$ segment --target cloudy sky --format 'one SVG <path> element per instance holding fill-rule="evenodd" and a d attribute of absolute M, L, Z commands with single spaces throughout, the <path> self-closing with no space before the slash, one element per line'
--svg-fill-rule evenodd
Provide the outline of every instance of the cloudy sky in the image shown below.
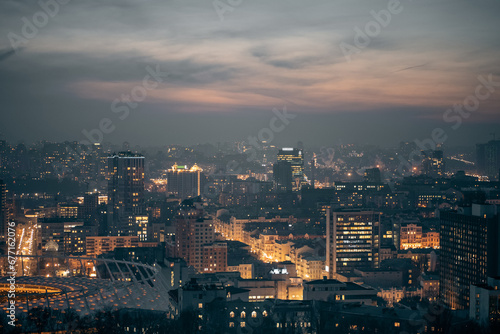
<path fill-rule="evenodd" d="M 73 1 L 53 7 L 55 0 L 46 0 L 51 16 L 35 1 L 1 0 L 0 5 L 0 134 L 9 141 L 60 140 L 86 140 L 82 131 L 96 129 L 104 118 L 112 131 L 103 134 L 103 140 L 119 143 L 125 140 L 142 145 L 187 144 L 244 140 L 259 133 L 273 118 L 273 107 L 297 115 L 284 130 L 274 135 L 273 141 L 280 146 L 302 140 L 307 146 L 347 142 L 393 145 L 401 140 L 428 139 L 434 128 L 442 128 L 448 136 L 447 145 L 472 144 L 490 139 L 494 130 L 500 137 L 500 2 L 496 0 L 403 0 L 391 8 L 390 18 L 381 14 L 383 24 L 378 23 L 372 13 L 387 13 L 391 1 L 367 0 L 219 0 L 99 0 Z M 448 109 L 475 95 L 480 75 L 499 84 L 470 114 L 446 113 Z M 152 69 L 160 69 L 159 84 L 148 76 Z M 481 88 L 483 95 L 491 91 Z"/>

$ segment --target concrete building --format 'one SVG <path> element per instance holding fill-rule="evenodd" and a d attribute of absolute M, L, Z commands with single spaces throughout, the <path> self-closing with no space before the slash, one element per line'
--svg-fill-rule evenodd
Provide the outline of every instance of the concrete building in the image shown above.
<path fill-rule="evenodd" d="M 334 278 L 336 273 L 342 273 L 353 270 L 355 268 L 378 268 L 380 264 L 379 254 L 380 252 L 380 225 L 381 213 L 372 211 L 353 210 L 349 211 L 340 209 L 333 211 L 328 208 L 326 221 L 327 237 L 326 264 L 325 268 L 328 273 L 330 278 Z"/>

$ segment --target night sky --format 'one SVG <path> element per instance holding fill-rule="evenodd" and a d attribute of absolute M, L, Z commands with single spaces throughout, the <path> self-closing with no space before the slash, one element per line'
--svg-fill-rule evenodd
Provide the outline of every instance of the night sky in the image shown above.
<path fill-rule="evenodd" d="M 392 1 L 324 0 L 233 0 L 217 11 L 212 0 L 99 0 L 72 1 L 58 6 L 58 12 L 44 22 L 44 15 L 37 1 L 1 0 L 0 5 L 0 132 L 3 138 L 13 142 L 46 139 L 56 141 L 86 139 L 81 131 L 97 128 L 102 119 L 109 119 L 114 129 L 103 135 L 103 140 L 118 143 L 125 141 L 142 145 L 190 144 L 244 140 L 268 126 L 275 108 L 297 116 L 284 129 L 274 135 L 273 142 L 279 145 L 295 144 L 299 139 L 306 145 L 327 145 L 343 142 L 395 145 L 402 140 L 426 139 L 437 126 L 447 132 L 447 145 L 469 145 L 489 140 L 493 131 L 500 137 L 500 1 L 470 1 L 402 0 L 382 27 L 370 12 L 387 11 Z M 462 125 L 443 120 L 446 110 L 474 95 L 480 83 L 478 76 L 491 79 L 497 85 L 472 113 L 462 117 Z M 133 107 L 120 100 L 134 90 L 148 94 Z M 34 14 L 41 28 L 27 37 L 22 32 L 26 22 L 33 24 Z M 369 40 L 355 46 L 356 31 L 367 32 L 366 27 L 379 29 L 369 31 Z M 162 72 L 159 84 L 151 77 L 145 90 L 143 80 L 155 67 Z M 348 60 L 341 48 L 347 45 L 357 47 Z"/>

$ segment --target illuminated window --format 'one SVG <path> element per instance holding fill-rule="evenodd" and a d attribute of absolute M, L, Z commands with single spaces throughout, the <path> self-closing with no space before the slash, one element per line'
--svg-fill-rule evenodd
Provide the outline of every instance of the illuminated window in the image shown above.
<path fill-rule="evenodd" d="M 253 317 L 251 318 L 256 318 L 257 316 L 257 315 L 256 311 L 253 311 L 251 315 Z"/>
<path fill-rule="evenodd" d="M 247 312 L 243 311 L 241 313 L 241 318 L 246 318 L 246 313 Z"/>
<path fill-rule="evenodd" d="M 400 323 L 399 322 L 395 322 L 394 325 L 396 327 L 400 327 Z"/>
<path fill-rule="evenodd" d="M 232 310 L 230 313 L 230 317 L 233 318 L 234 318 L 235 314 Z"/>

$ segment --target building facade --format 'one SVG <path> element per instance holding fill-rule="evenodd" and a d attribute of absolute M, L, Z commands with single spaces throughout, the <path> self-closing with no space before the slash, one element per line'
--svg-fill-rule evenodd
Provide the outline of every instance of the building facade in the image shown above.
<path fill-rule="evenodd" d="M 452 309 L 462 310 L 469 308 L 469 292 L 471 284 L 486 284 L 488 276 L 495 277 L 499 275 L 499 219 L 496 206 L 473 204 L 472 207 L 461 208 L 456 212 L 441 212 L 440 218 L 441 222 L 440 285 L 440 296 L 444 303 Z"/>
<path fill-rule="evenodd" d="M 330 278 L 334 278 L 336 273 L 343 273 L 352 271 L 356 268 L 360 269 L 365 268 L 378 268 L 380 263 L 379 257 L 380 249 L 380 225 L 381 213 L 373 211 L 352 211 L 335 210 L 327 209 L 327 232 L 326 269 Z"/>
<path fill-rule="evenodd" d="M 130 222 L 134 216 L 143 215 L 145 210 L 144 195 L 144 166 L 145 158 L 141 155 L 128 152 L 121 152 L 108 157 L 108 209 L 107 213 L 108 217 L 108 230 L 109 234 L 119 236 L 136 234 L 135 227 Z"/>

